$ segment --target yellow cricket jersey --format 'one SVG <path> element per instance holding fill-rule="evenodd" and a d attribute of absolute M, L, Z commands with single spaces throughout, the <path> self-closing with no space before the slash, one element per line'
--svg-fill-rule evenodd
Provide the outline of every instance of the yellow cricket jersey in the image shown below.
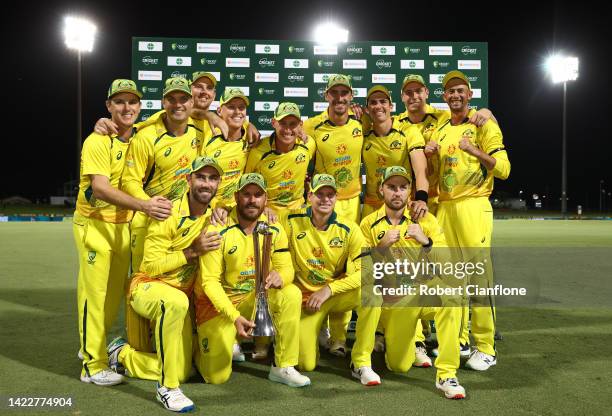
<path fill-rule="evenodd" d="M 122 179 L 122 190 L 135 197 L 147 200 L 151 197 L 160 195 L 172 200 L 180 199 L 188 188 L 186 176 L 190 171 L 191 163 L 198 155 L 202 141 L 202 131 L 193 125 L 193 120 L 189 119 L 185 134 L 177 137 L 171 135 L 164 126 L 163 118 L 159 117 L 155 123 L 140 130 L 133 139 L 129 149 Z"/>
<path fill-rule="evenodd" d="M 301 210 L 294 210 L 283 216 L 281 220 L 287 232 L 291 255 L 295 269 L 296 284 L 302 291 L 305 298 L 325 285 L 329 286 L 333 295 L 341 293 L 361 287 L 361 264 L 362 250 L 366 245 L 362 234 L 358 226 L 352 221 L 340 218 L 334 212 L 329 219 L 327 229 L 323 230 L 316 229 L 311 220 L 313 210 L 309 207 Z"/>
<path fill-rule="evenodd" d="M 372 130 L 367 133 L 364 137 L 363 158 L 366 174 L 366 191 L 365 202 L 373 206 L 379 206 L 383 203 L 378 192 L 382 175 L 385 168 L 392 166 L 402 166 L 406 168 L 408 172 L 412 172 L 410 157 L 410 152 L 424 148 L 424 140 L 419 130 L 412 126 L 401 126 L 397 120 L 394 120 L 391 130 L 384 136 L 380 137 Z"/>
<path fill-rule="evenodd" d="M 199 236 L 202 230 L 208 227 L 212 210 L 209 208 L 203 215 L 196 217 L 191 215 L 189 205 L 189 194 L 185 193 L 182 198 L 174 202 L 171 214 L 165 221 L 158 221 L 152 218 L 148 228 L 144 246 L 144 255 L 139 272 L 133 276 L 131 284 L 132 289 L 139 283 L 151 281 L 161 281 L 190 295 L 194 284 L 199 265 L 198 261 L 188 263 L 183 251 L 191 245 L 195 238 Z"/>
<path fill-rule="evenodd" d="M 223 238 L 220 248 L 209 252 L 200 257 L 201 280 L 196 285 L 196 318 L 198 325 L 217 316 L 220 312 L 233 322 L 241 315 L 236 307 L 255 289 L 254 243 L 252 234 L 246 235 L 239 224 L 236 209 L 234 207 L 226 219 L 226 225 L 213 227 L 209 227 L 208 231 L 218 231 Z M 270 271 L 274 270 L 279 273 L 285 285 L 293 282 L 294 272 L 288 247 L 287 236 L 282 226 L 278 223 L 270 226 L 272 234 L 272 251 Z M 260 250 L 263 250 L 263 236 L 259 237 Z M 259 221 L 267 221 L 266 217 L 262 215 Z"/>
<path fill-rule="evenodd" d="M 130 142 L 123 142 L 116 136 L 108 136 L 92 133 L 86 139 L 83 144 L 81 155 L 80 177 L 79 190 L 76 205 L 76 212 L 81 215 L 111 223 L 125 223 L 130 221 L 133 215 L 133 211 L 116 206 L 95 198 L 93 192 L 90 175 L 102 175 L 108 177 L 111 186 L 118 189 L 121 181 L 121 176 Z"/>
<path fill-rule="evenodd" d="M 237 188 L 238 181 L 245 169 L 250 150 L 245 137 L 247 130 L 243 129 L 242 133 L 242 138 L 234 141 L 229 141 L 220 134 L 215 135 L 211 139 L 204 143 L 202 150 L 202 155 L 214 158 L 223 170 L 223 176 L 218 189 L 217 194 L 212 203 L 212 207 L 222 206 L 231 207 L 235 206 L 234 194 Z"/>
<path fill-rule="evenodd" d="M 331 120 L 327 119 L 314 127 L 313 137 L 316 145 L 315 168 L 315 173 L 326 173 L 332 175 L 336 180 L 338 200 L 344 200 L 353 198 L 359 195 L 361 191 L 361 177 L 360 170 L 363 135 L 361 122 L 351 116 L 346 124 L 342 126 L 336 126 Z"/>
<path fill-rule="evenodd" d="M 193 125 L 201 131 L 201 135 L 202 143 L 205 143 L 209 140 L 215 135 L 207 119 L 198 119 L 192 118 L 193 122 Z M 136 124 L 136 125 L 139 130 L 150 125 L 155 124 L 158 120 L 165 112 L 165 110 L 161 110 L 151 115 L 147 120 L 146 120 Z"/>
<path fill-rule="evenodd" d="M 246 173 L 255 172 L 259 173 L 265 178 L 267 185 L 268 205 L 274 209 L 284 208 L 293 209 L 301 208 L 304 203 L 304 182 L 314 156 L 316 145 L 311 137 L 305 144 L 300 139 L 288 153 L 281 153 L 275 149 L 275 133 L 271 136 L 263 139 L 261 143 L 250 151 L 245 171 Z"/>
<path fill-rule="evenodd" d="M 437 127 L 431 138 L 437 142 L 440 146 L 438 157 L 439 166 L 438 170 L 440 201 L 452 200 L 464 197 L 487 197 L 492 193 L 494 178 L 506 179 L 510 174 L 510 162 L 504 146 L 502 134 L 498 125 L 491 120 L 487 121 L 484 126 L 478 128 L 472 124 L 468 123 L 468 119 L 474 114 L 475 110 L 471 109 L 464 121 L 457 125 L 452 125 L 449 119 Z M 459 148 L 459 143 L 463 138 L 467 138 L 477 147 L 498 160 L 493 170 L 489 171 L 481 164 L 476 157 L 470 155 Z"/>

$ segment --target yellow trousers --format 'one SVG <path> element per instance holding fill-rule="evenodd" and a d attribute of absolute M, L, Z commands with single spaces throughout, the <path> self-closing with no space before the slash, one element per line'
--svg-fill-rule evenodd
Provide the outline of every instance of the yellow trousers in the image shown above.
<path fill-rule="evenodd" d="M 128 274 L 130 257 L 129 234 L 129 223 L 115 224 L 85 217 L 75 212 L 73 220 L 73 234 L 79 258 L 79 270 L 77 290 L 78 318 L 81 352 L 84 358 L 82 371 L 90 376 L 108 368 L 108 358 L 106 350 L 106 333 L 111 327 L 116 317 L 123 298 L 125 282 Z"/>
<path fill-rule="evenodd" d="M 189 299 L 184 292 L 162 282 L 145 282 L 137 285 L 131 293 L 131 307 L 140 315 L 156 322 L 155 331 L 156 353 L 140 352 L 129 346 L 124 347 L 119 354 L 119 359 L 131 376 L 144 379 L 157 380 L 160 384 L 169 388 L 177 388 L 179 384 L 187 379 L 192 365 L 192 330 L 191 317 L 189 313 Z"/>
<path fill-rule="evenodd" d="M 220 315 L 200 324 L 197 329 L 198 337 L 198 348 L 195 358 L 196 365 L 200 373 L 206 382 L 212 384 L 221 384 L 228 380 L 232 372 L 232 351 L 237 332 L 233 322 L 224 315 Z M 295 366 L 298 362 L 299 338 L 299 320 L 301 304 L 301 292 L 294 284 L 289 284 L 280 289 L 269 289 L 268 294 L 268 302 L 271 315 L 276 330 L 274 345 L 275 356 L 274 361 L 277 367 Z M 254 308 L 255 291 L 238 305 L 238 309 L 243 317 L 250 319 Z"/>
<path fill-rule="evenodd" d="M 483 249 L 490 248 L 491 243 L 493 216 L 492 208 L 487 197 L 468 197 L 457 200 L 441 201 L 438 208 L 437 217 L 443 229 L 449 247 L 459 247 L 470 257 L 474 253 L 480 256 L 487 252 Z M 496 321 L 494 304 L 491 299 L 490 306 L 476 306 L 472 307 L 471 330 L 475 344 L 479 351 L 491 355 L 496 355 L 494 338 Z M 469 317 L 467 305 L 463 313 L 462 331 L 460 341 L 463 345 L 469 343 L 468 321 Z M 487 269 L 488 283 L 492 284 L 492 271 L 490 258 L 486 263 Z"/>
<path fill-rule="evenodd" d="M 150 219 L 147 215 L 139 211 L 140 212 L 136 212 L 130 226 L 131 243 L 131 269 L 132 273 L 138 272 L 144 256 L 144 244 Z"/>

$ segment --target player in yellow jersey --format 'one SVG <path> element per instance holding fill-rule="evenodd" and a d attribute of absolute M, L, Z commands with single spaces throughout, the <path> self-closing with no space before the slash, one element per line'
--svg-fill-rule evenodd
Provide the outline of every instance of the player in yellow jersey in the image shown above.
<path fill-rule="evenodd" d="M 455 247 L 461 247 L 467 258 L 473 256 L 475 251 L 480 255 L 486 255 L 491 243 L 493 217 L 492 208 L 488 199 L 493 189 L 494 178 L 506 179 L 510 172 L 510 164 L 499 126 L 489 119 L 481 128 L 468 122 L 474 111 L 469 109 L 469 103 L 472 97 L 471 85 L 467 77 L 461 71 L 451 71 L 443 78 L 444 98 L 450 108 L 451 117 L 436 128 L 429 143 L 439 164 L 438 170 L 440 201 L 437 215 L 449 245 Z M 495 330 L 495 312 L 493 299 L 472 298 L 471 331 L 475 342 L 475 348 L 466 364 L 468 368 L 483 371 L 496 364 L 496 354 L 494 338 Z M 461 343 L 466 345 L 469 341 L 467 326 L 467 309 L 464 313 Z M 479 285 L 492 285 L 492 271 L 489 267 L 487 282 L 479 281 Z"/>
<path fill-rule="evenodd" d="M 366 99 L 367 112 L 372 123 L 371 130 L 364 135 L 363 159 L 366 173 L 366 192 L 362 216 L 364 217 L 382 206 L 383 202 L 378 192 L 383 170 L 389 166 L 404 166 L 415 175 L 416 186 L 415 199 L 412 203 L 413 219 L 421 219 L 427 212 L 427 194 L 429 186 L 427 180 L 427 160 L 423 152 L 425 142 L 419 130 L 413 126 L 402 125 L 391 117 L 391 94 L 383 85 L 376 85 L 369 89 Z"/>
<path fill-rule="evenodd" d="M 255 326 L 251 319 L 255 301 L 254 278 L 255 270 L 253 232 L 259 221 L 268 221 L 263 214 L 266 203 L 266 182 L 258 172 L 241 175 L 235 196 L 236 204 L 228 217 L 226 225 L 214 227 L 224 238 L 219 250 L 209 252 L 200 258 L 201 280 L 196 286 L 196 318 L 198 326 L 198 342 L 199 348 L 196 358 L 196 366 L 206 382 L 214 384 L 225 383 L 232 373 L 232 349 L 236 336 L 250 338 L 248 332 Z M 298 288 L 293 283 L 294 272 L 287 244 L 287 237 L 282 227 L 277 224 L 269 226 L 273 235 L 270 272 L 265 281 L 271 315 L 275 325 L 275 357 L 269 375 L 270 380 L 294 387 L 310 385 L 310 379 L 300 374 L 294 367 L 298 362 L 299 336 L 299 323 L 301 296 Z"/>
<path fill-rule="evenodd" d="M 192 120 L 189 116 L 194 106 L 189 83 L 185 78 L 170 78 L 166 80 L 163 95 L 164 115 L 153 124 L 138 131 L 128 151 L 126 162 L 122 177 L 121 189 L 133 196 L 145 200 L 158 195 L 163 196 L 173 201 L 181 198 L 187 189 L 186 177 L 190 170 L 191 163 L 198 155 L 202 138 L 202 131 L 195 127 Z M 131 225 L 132 272 L 138 271 L 143 254 L 144 240 L 148 223 L 147 218 L 143 215 L 136 214 Z"/>
<path fill-rule="evenodd" d="M 133 276 L 129 291 L 130 304 L 136 313 L 155 322 L 156 353 L 138 352 L 121 338 L 115 339 L 108 347 L 110 366 L 117 367 L 120 363 L 132 377 L 153 380 L 157 380 L 157 399 L 169 410 L 180 412 L 192 410 L 195 404 L 180 391 L 179 384 L 187 379 L 192 366 L 192 325 L 189 313 L 189 301 L 199 269 L 199 256 L 220 246 L 221 238 L 219 234 L 208 229 L 211 211 L 210 202 L 217 190 L 223 172 L 214 159 L 199 157 L 193 161 L 187 179 L 189 190 L 179 199 L 174 202 L 171 215 L 166 221 L 152 221 L 148 229 L 145 242 L 144 255 L 140 271 Z"/>
<path fill-rule="evenodd" d="M 250 149 L 244 139 L 246 134 L 244 126 L 247 115 L 247 108 L 250 104 L 249 100 L 239 88 L 226 88 L 220 100 L 220 105 L 217 110 L 220 117 L 227 123 L 229 131 L 227 138 L 221 134 L 217 134 L 203 144 L 202 154 L 215 158 L 224 170 L 223 181 L 217 196 L 212 204 L 214 208 L 223 207 L 230 209 L 235 205 L 234 195 L 238 181 L 245 169 Z"/>
<path fill-rule="evenodd" d="M 262 143 L 250 151 L 245 172 L 256 172 L 262 174 L 268 186 L 268 206 L 277 213 L 283 210 L 301 208 L 304 204 L 304 184 L 315 153 L 315 144 L 313 140 L 307 140 L 305 144 L 299 137 L 299 131 L 302 124 L 299 108 L 295 103 L 283 102 L 276 108 L 272 122 L 275 132 L 269 137 L 263 139 Z"/>
<path fill-rule="evenodd" d="M 78 298 L 78 315 L 82 362 L 81 381 L 101 385 L 111 385 L 121 383 L 122 377 L 108 369 L 108 356 L 105 348 L 107 331 L 112 325 L 123 297 L 125 280 L 128 275 L 130 254 L 129 237 L 129 223 L 135 210 L 143 212 L 147 215 L 162 220 L 170 214 L 171 202 L 161 196 L 145 200 L 129 196 L 118 189 L 128 147 L 134 132 L 133 125 L 139 113 L 141 96 L 133 80 L 117 79 L 112 82 L 108 92 L 106 105 L 112 119 L 118 127 L 118 134 L 105 136 L 93 133 L 87 137 L 82 147 L 79 191 L 73 221 L 73 233 L 79 257 Z"/>
<path fill-rule="evenodd" d="M 386 363 L 390 370 L 405 373 L 413 365 L 418 354 L 426 355 L 425 345 L 418 338 L 420 330 L 420 319 L 435 319 L 437 324 L 437 335 L 439 347 L 439 355 L 435 363 L 437 369 L 436 386 L 444 392 L 447 398 L 459 399 L 465 397 L 465 389 L 458 383 L 456 372 L 459 365 L 459 335 L 462 313 L 459 300 L 455 305 L 448 305 L 441 307 L 432 307 L 426 304 L 410 307 L 389 306 L 381 316 L 384 321 L 386 344 Z M 376 211 L 363 219 L 360 225 L 368 247 L 383 252 L 389 248 L 393 251 L 388 261 L 404 258 L 415 263 L 423 248 L 428 251 L 435 247 L 436 249 L 446 247 L 446 242 L 441 227 L 435 217 L 430 212 L 416 222 L 412 221 L 409 206 L 410 200 L 411 176 L 405 168 L 399 165 L 385 168 L 379 191 L 383 195 L 384 205 Z M 372 257 L 379 259 L 373 251 Z M 445 256 L 443 252 L 438 256 Z"/>

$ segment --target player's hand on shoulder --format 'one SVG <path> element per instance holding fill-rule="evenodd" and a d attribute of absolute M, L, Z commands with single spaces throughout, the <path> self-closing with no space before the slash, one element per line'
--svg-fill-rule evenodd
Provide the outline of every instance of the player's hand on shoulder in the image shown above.
<path fill-rule="evenodd" d="M 421 200 L 416 200 L 418 201 L 411 201 L 410 203 L 410 207 L 411 219 L 415 222 L 423 218 L 427 214 L 428 210 L 428 208 L 427 203 Z"/>
<path fill-rule="evenodd" d="M 143 211 L 150 217 L 154 219 L 159 221 L 163 221 L 170 216 L 172 209 L 172 202 L 166 198 L 162 196 L 155 196 L 150 199 L 144 203 Z"/>
<path fill-rule="evenodd" d="M 212 211 L 211 220 L 211 224 L 217 226 L 224 225 L 226 224 L 226 220 L 229 212 L 226 208 L 222 207 L 217 207 Z"/>
<path fill-rule="evenodd" d="M 94 127 L 94 131 L 99 134 L 103 135 L 118 134 L 118 128 L 117 124 L 110 119 L 106 118 L 99 118 Z"/>
<path fill-rule="evenodd" d="M 482 127 L 488 120 L 492 118 L 492 112 L 488 109 L 484 108 L 475 112 L 469 119 L 469 123 L 471 123 L 477 126 L 478 127 Z"/>
<path fill-rule="evenodd" d="M 266 217 L 268 218 L 268 222 L 271 223 L 276 223 L 278 220 L 278 216 L 274 210 L 268 207 L 266 207 L 263 212 Z"/>

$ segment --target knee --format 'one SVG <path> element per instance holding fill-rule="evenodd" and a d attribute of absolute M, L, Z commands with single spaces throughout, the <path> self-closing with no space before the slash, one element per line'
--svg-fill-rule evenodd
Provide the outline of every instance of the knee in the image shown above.
<path fill-rule="evenodd" d="M 164 300 L 163 305 L 165 310 L 175 312 L 177 315 L 184 316 L 187 314 L 189 307 L 189 300 L 185 294 L 181 292 L 179 296 L 175 296 L 169 299 Z"/>
<path fill-rule="evenodd" d="M 224 372 L 214 373 L 216 374 L 203 375 L 203 377 L 206 383 L 211 384 L 222 384 L 228 381 L 231 375 L 231 371 L 222 371 Z"/>
<path fill-rule="evenodd" d="M 300 371 L 304 371 L 308 372 L 313 371 L 315 370 L 317 365 L 317 361 L 316 357 L 305 357 L 300 355 L 298 362 L 298 367 Z"/>

